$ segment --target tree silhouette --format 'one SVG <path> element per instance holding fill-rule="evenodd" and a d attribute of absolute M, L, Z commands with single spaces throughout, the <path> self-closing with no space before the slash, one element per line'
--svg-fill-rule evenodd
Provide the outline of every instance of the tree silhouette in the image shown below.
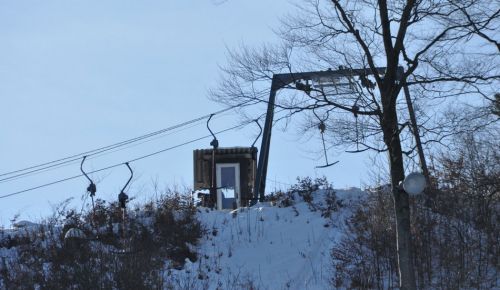
<path fill-rule="evenodd" d="M 281 40 L 278 44 L 265 44 L 259 48 L 250 48 L 243 45 L 238 49 L 228 51 L 228 63 L 222 67 L 223 76 L 218 86 L 210 92 L 215 101 L 233 105 L 249 100 L 266 103 L 273 74 L 324 70 L 328 68 L 339 68 L 346 71 L 346 76 L 329 80 L 329 86 L 320 80 L 298 79 L 286 85 L 280 94 L 276 106 L 285 110 L 288 118 L 298 114 L 308 114 L 310 122 L 301 129 L 306 130 L 317 127 L 313 120 L 319 118 L 325 122 L 331 145 L 350 146 L 350 152 L 370 151 L 387 152 L 397 226 L 397 238 L 400 285 L 402 289 L 416 289 L 410 227 L 409 196 L 398 186 L 405 176 L 404 167 L 405 156 L 412 158 L 416 152 L 411 131 L 415 129 L 408 115 L 408 101 L 415 102 L 419 134 L 425 138 L 424 144 L 441 143 L 454 132 L 457 126 L 443 113 L 462 101 L 471 109 L 498 92 L 500 63 L 498 43 L 500 8 L 500 2 L 485 0 L 415 0 L 399 1 L 373 0 L 339 1 L 308 0 L 297 3 L 295 13 L 283 18 L 281 27 L 276 31 Z M 349 70 L 365 69 L 370 72 L 365 75 L 349 75 Z M 409 90 L 406 100 L 400 96 L 405 87 Z M 468 120 L 470 116 L 462 114 L 457 120 Z M 488 121 L 476 118 L 479 122 Z"/>

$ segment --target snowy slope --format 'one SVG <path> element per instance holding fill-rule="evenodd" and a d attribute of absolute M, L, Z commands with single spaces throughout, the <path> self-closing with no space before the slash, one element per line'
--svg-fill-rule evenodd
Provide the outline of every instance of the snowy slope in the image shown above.
<path fill-rule="evenodd" d="M 203 224 L 207 232 L 194 250 L 198 253 L 198 259 L 192 262 L 188 260 L 181 270 L 173 270 L 168 259 L 165 263 L 162 285 L 167 289 L 222 289 L 267 289 L 271 290 L 286 289 L 332 289 L 331 280 L 334 274 L 330 254 L 331 250 L 344 234 L 346 221 L 352 215 L 352 205 L 363 200 L 366 194 L 358 189 L 354 188 L 347 190 L 336 190 L 335 206 L 329 217 L 322 215 L 325 211 L 327 190 L 315 191 L 312 203 L 307 203 L 296 193 L 294 197 L 294 205 L 287 207 L 274 206 L 269 203 L 261 203 L 253 207 L 230 211 L 220 211 L 198 208 L 198 218 Z M 59 227 L 53 228 L 51 232 L 39 231 L 43 226 L 27 222 L 19 222 L 14 229 L 0 231 L 0 240 L 6 241 L 7 237 L 27 237 L 41 234 L 54 239 L 40 240 L 37 246 L 46 248 L 49 241 L 58 241 Z M 16 260 L 22 247 L 9 247 L 0 247 L 0 259 Z M 3 282 L 0 278 L 0 289 L 5 289 Z M 39 259 L 48 258 L 42 255 Z"/>
<path fill-rule="evenodd" d="M 341 237 L 346 219 L 350 214 L 348 204 L 359 201 L 365 194 L 358 189 L 336 190 L 337 197 L 344 206 L 333 213 L 331 218 L 322 218 L 320 210 L 311 210 L 311 206 L 296 196 L 294 206 L 282 208 L 265 203 L 249 208 L 243 208 L 237 211 L 211 211 L 205 208 L 198 215 L 209 231 L 198 249 L 199 259 L 195 263 L 188 262 L 182 270 L 169 273 L 167 278 L 174 282 L 179 288 L 194 289 L 331 289 L 330 281 L 333 273 L 331 265 L 330 251 L 336 241 Z M 324 191 L 315 192 L 313 204 L 318 209 L 324 206 Z"/>

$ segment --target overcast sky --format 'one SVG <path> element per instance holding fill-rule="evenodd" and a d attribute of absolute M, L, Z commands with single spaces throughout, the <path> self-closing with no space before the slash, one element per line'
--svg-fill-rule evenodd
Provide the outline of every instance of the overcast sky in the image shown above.
<path fill-rule="evenodd" d="M 219 110 L 224 107 L 207 99 L 207 90 L 215 85 L 220 73 L 218 66 L 225 63 L 226 47 L 235 48 L 241 43 L 252 45 L 278 41 L 271 28 L 279 26 L 279 18 L 292 10 L 290 3 L 284 0 L 263 0 L 253 1 L 231 0 L 218 5 L 212 0 L 154 1 L 51 1 L 0 0 L 0 94 L 2 113 L 0 119 L 0 174 L 107 145 L 180 123 Z M 340 160 L 339 165 L 320 170 L 313 167 L 322 164 L 319 134 L 308 142 L 298 141 L 297 132 L 274 130 L 268 175 L 268 189 L 284 187 L 298 176 L 327 176 L 336 187 L 360 186 L 367 179 L 366 156 L 332 155 L 329 160 Z M 150 197 L 152 180 L 158 180 L 160 186 L 174 185 L 190 187 L 192 183 L 192 150 L 209 147 L 210 138 L 131 164 L 136 177 L 128 193 L 140 199 Z M 0 225 L 10 225 L 9 219 L 18 212 L 23 219 L 36 219 L 47 214 L 51 204 L 56 204 L 67 198 L 75 198 L 74 206 L 81 206 L 87 183 L 85 178 L 74 180 L 0 200 Z M 90 160 L 84 166 L 90 170 L 122 162 L 208 134 L 204 121 L 194 127 L 124 150 Z M 79 174 L 79 161 L 67 167 L 0 183 L 0 195 L 6 194 Z M 124 166 L 91 176 L 99 182 L 97 196 L 109 200 L 114 200 L 128 177 L 128 169 Z M 218 136 L 221 146 L 249 146 L 259 130 L 254 125 Z M 234 113 L 216 117 L 212 123 L 214 131 L 225 129 L 237 123 L 239 117 Z"/>

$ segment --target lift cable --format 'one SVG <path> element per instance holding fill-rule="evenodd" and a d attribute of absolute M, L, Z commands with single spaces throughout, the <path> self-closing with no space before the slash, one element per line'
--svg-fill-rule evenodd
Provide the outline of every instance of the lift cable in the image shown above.
<path fill-rule="evenodd" d="M 233 106 L 184 122 L 156 131 L 152 132 L 116 143 L 88 151 L 47 162 L 17 170 L 12 171 L 0 174 L 0 177 L 8 176 L 0 179 L 0 182 L 10 180 L 15 178 L 33 173 L 62 165 L 80 160 L 84 156 L 88 156 L 88 157 L 99 154 L 133 143 L 149 138 L 189 125 L 214 115 L 223 113 L 233 109 L 251 105 L 257 103 L 253 100 L 248 100 Z"/>
<path fill-rule="evenodd" d="M 210 133 L 210 135 L 205 135 L 205 136 L 190 140 L 183 143 L 179 144 L 157 151 L 129 160 L 125 162 L 119 163 L 102 168 L 87 172 L 87 174 L 91 174 L 104 171 L 120 166 L 147 158 L 161 153 L 175 149 L 213 136 Z M 0 195 L 0 199 L 1 199 L 21 194 L 27 192 L 46 187 L 78 178 L 84 176 L 83 174 L 76 175 L 44 184 L 26 189 L 4 195 Z M 217 132 L 215 133 L 218 134 L 237 129 L 242 128 L 255 121 L 252 120 Z"/>
<path fill-rule="evenodd" d="M 115 148 L 110 148 L 110 150 L 106 150 L 101 152 L 96 152 L 86 159 L 93 159 L 98 158 L 102 156 L 110 154 L 130 148 L 138 146 L 145 143 L 151 142 L 160 138 L 178 133 L 200 125 L 202 120 L 195 122 L 188 126 L 180 128 L 177 130 L 173 131 L 152 137 L 148 139 L 144 139 L 133 143 L 125 144 L 123 146 Z M 64 167 L 66 167 L 81 162 L 81 158 L 74 158 L 76 159 L 69 160 L 65 162 L 55 164 L 20 174 L 2 179 L 0 179 L 0 183 L 4 183 L 34 175 Z M 215 118 L 223 116 L 224 114 L 216 115 Z"/>

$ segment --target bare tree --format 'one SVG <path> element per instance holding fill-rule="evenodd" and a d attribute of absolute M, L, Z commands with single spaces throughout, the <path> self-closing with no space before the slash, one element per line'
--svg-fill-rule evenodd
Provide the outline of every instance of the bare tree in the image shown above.
<path fill-rule="evenodd" d="M 227 64 L 222 68 L 223 76 L 218 87 L 212 91 L 212 98 L 217 101 L 233 105 L 249 99 L 267 103 L 270 84 L 274 74 L 313 71 L 334 67 L 345 70 L 345 77 L 330 80 L 330 86 L 323 85 L 320 79 L 312 83 L 301 78 L 283 86 L 276 105 L 286 111 L 288 117 L 298 114 L 309 114 L 311 120 L 318 119 L 325 123 L 331 145 L 351 146 L 349 152 L 366 151 L 387 152 L 397 226 L 397 238 L 400 284 L 402 289 L 416 289 L 410 228 L 409 196 L 398 186 L 405 176 L 403 163 L 414 156 L 415 148 L 411 130 L 415 130 L 408 115 L 408 100 L 413 101 L 418 118 L 419 133 L 425 139 L 423 144 L 440 143 L 453 132 L 456 123 L 442 123 L 448 119 L 442 110 L 460 102 L 472 107 L 486 99 L 490 100 L 498 90 L 500 61 L 498 50 L 500 2 L 485 0 L 417 0 L 397 1 L 375 0 L 309 0 L 298 2 L 296 13 L 285 17 L 277 33 L 281 40 L 280 44 L 264 45 L 260 48 L 241 47 L 229 52 Z M 404 100 L 399 94 L 406 85 L 413 96 Z M 349 70 L 364 69 L 370 71 L 365 75 L 349 75 Z M 310 129 L 315 127 L 312 121 L 301 128 Z"/>

